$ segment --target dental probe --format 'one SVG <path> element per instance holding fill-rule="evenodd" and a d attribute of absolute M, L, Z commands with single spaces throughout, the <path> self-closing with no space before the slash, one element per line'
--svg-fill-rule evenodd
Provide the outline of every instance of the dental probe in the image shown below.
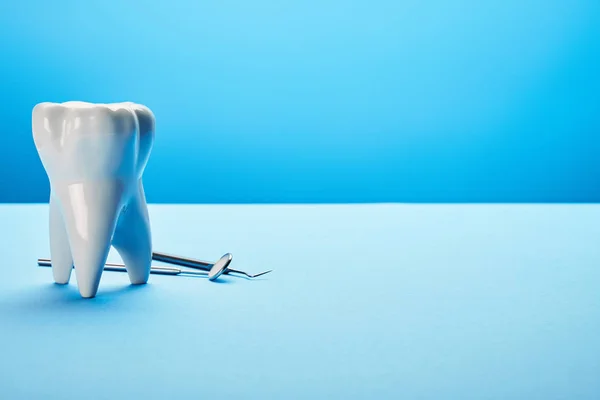
<path fill-rule="evenodd" d="M 226 264 L 222 262 L 216 262 L 209 271 L 193 271 L 170 267 L 161 267 L 153 266 L 149 269 L 151 274 L 166 275 L 181 275 L 206 276 L 211 281 L 215 281 L 224 271 L 226 267 Z M 128 272 L 124 264 L 106 263 L 104 269 L 105 271 L 124 272 Z M 51 259 L 38 259 L 38 267 L 51 267 Z"/>

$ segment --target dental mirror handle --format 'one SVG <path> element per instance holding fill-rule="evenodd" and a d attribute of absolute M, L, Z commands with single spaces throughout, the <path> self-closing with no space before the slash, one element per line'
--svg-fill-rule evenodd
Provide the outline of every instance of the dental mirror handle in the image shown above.
<path fill-rule="evenodd" d="M 149 272 L 153 274 L 164 275 L 178 275 L 182 273 L 180 269 L 165 267 L 156 267 L 152 266 Z M 106 271 L 123 272 L 127 272 L 127 269 L 123 266 L 105 264 L 104 270 Z"/>
<path fill-rule="evenodd" d="M 182 266 L 199 269 L 206 270 L 206 271 L 210 270 L 213 265 L 213 263 L 201 260 L 194 259 L 186 257 L 182 257 L 174 255 L 164 253 L 156 252 L 152 252 L 152 258 L 153 260 Z"/>

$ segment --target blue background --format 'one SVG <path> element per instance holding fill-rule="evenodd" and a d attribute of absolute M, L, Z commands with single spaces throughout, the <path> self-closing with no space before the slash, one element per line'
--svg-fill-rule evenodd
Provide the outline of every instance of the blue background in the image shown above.
<path fill-rule="evenodd" d="M 95 102 L 134 101 L 149 105 L 158 119 L 156 143 L 144 178 L 149 202 L 369 202 L 373 201 L 472 202 L 591 202 L 600 200 L 600 8 L 598 0 L 306 1 L 143 1 L 5 1 L 0 7 L 0 131 L 4 141 L 0 149 L 0 202 L 46 202 L 50 189 L 33 145 L 30 129 L 30 109 L 40 101 L 82 100 Z"/>

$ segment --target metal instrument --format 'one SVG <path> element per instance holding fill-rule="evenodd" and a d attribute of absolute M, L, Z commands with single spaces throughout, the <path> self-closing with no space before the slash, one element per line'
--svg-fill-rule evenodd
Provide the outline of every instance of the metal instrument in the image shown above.
<path fill-rule="evenodd" d="M 228 263 L 221 260 L 219 260 L 207 271 L 191 271 L 172 267 L 152 266 L 150 270 L 150 274 L 167 275 L 174 275 L 203 276 L 207 277 L 210 281 L 214 281 L 220 277 L 227 267 Z M 105 271 L 124 272 L 128 272 L 124 264 L 106 263 L 104 269 Z M 38 259 L 38 266 L 43 267 L 51 267 L 51 259 Z"/>
<path fill-rule="evenodd" d="M 211 270 L 213 266 L 227 259 L 227 265 L 223 273 L 226 274 L 232 273 L 241 274 L 249 278 L 255 278 L 266 274 L 272 272 L 272 269 L 255 274 L 250 274 L 243 271 L 233 269 L 228 267 L 233 257 L 230 253 L 227 253 L 220 258 L 216 263 L 185 257 L 178 256 L 159 252 L 153 252 L 152 255 L 153 260 L 167 263 L 182 266 L 206 271 Z"/>

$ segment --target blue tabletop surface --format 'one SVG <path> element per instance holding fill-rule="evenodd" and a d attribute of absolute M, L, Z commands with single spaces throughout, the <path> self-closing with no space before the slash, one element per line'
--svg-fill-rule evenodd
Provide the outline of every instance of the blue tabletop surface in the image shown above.
<path fill-rule="evenodd" d="M 256 281 L 227 277 L 213 284 L 206 279 L 152 275 L 149 285 L 131 287 L 125 274 L 104 272 L 97 298 L 81 300 L 73 277 L 70 286 L 54 286 L 50 269 L 36 267 L 36 258 L 49 256 L 47 205 L 0 205 L 0 399 L 141 399 L 258 398 L 551 399 L 600 399 L 600 205 L 426 205 L 150 206 L 155 250 L 214 260 L 227 251 L 234 254 L 232 267 L 252 271 L 274 268 L 275 272 Z"/>

